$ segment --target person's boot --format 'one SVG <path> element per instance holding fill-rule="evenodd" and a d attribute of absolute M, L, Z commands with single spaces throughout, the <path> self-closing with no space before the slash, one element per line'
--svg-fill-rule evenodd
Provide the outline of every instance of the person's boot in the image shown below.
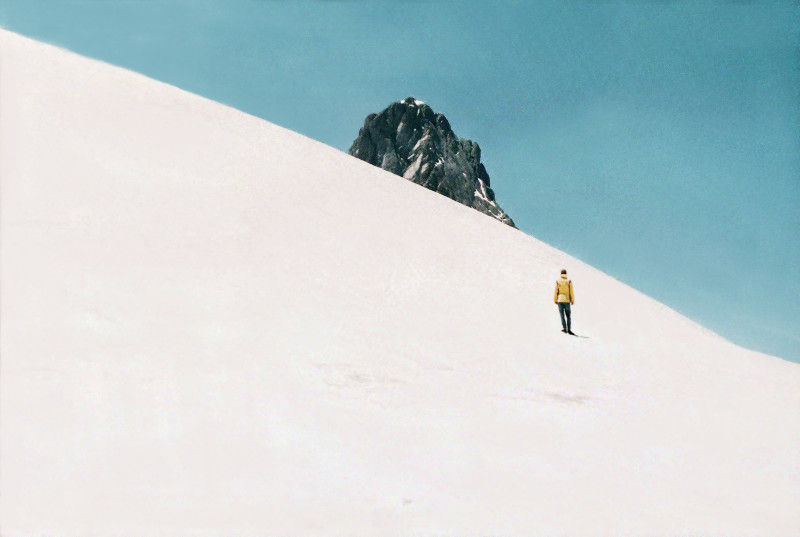
<path fill-rule="evenodd" d="M 567 333 L 568 333 L 567 329 L 566 328 L 562 328 L 562 332 Z"/>
<path fill-rule="evenodd" d="M 571 330 L 571 329 L 570 327 L 567 331 L 567 333 L 571 335 L 575 335 Z"/>

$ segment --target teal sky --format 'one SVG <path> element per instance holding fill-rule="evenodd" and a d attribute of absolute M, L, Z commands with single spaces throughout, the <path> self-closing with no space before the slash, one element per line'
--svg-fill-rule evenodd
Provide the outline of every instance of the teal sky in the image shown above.
<path fill-rule="evenodd" d="M 0 27 L 125 67 L 235 107 L 346 151 L 367 115 L 411 94 L 447 115 L 457 134 L 478 142 L 498 200 L 522 230 L 576 256 L 661 301 L 738 344 L 800 362 L 800 7 L 794 2 L 531 2 L 183 1 L 63 1 L 3 0 L 0 4 Z"/>

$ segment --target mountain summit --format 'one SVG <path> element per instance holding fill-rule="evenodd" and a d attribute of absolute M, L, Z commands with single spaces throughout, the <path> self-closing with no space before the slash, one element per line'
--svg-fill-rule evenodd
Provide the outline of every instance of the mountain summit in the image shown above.
<path fill-rule="evenodd" d="M 486 169 L 480 161 L 480 148 L 477 143 L 457 137 L 444 114 L 435 113 L 425 102 L 409 97 L 401 101 L 393 103 L 381 112 L 367 116 L 363 127 L 349 150 L 351 155 L 412 181 L 495 218 L 515 228 L 511 218 L 497 205 Z"/>

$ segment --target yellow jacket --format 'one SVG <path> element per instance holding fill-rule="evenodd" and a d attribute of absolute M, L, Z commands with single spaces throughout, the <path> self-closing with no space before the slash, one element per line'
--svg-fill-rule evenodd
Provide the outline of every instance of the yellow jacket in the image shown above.
<path fill-rule="evenodd" d="M 572 282 L 563 274 L 560 279 L 556 283 L 554 297 L 554 303 L 567 303 L 574 304 L 574 292 Z"/>

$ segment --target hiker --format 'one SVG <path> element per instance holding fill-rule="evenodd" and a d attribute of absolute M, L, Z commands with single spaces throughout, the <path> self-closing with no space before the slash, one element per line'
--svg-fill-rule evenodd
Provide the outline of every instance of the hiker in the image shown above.
<path fill-rule="evenodd" d="M 556 283 L 554 297 L 554 302 L 558 305 L 562 326 L 562 332 L 575 335 L 571 330 L 571 305 L 574 304 L 574 293 L 572 283 L 567 277 L 567 273 L 566 269 L 562 269 L 560 278 Z"/>

